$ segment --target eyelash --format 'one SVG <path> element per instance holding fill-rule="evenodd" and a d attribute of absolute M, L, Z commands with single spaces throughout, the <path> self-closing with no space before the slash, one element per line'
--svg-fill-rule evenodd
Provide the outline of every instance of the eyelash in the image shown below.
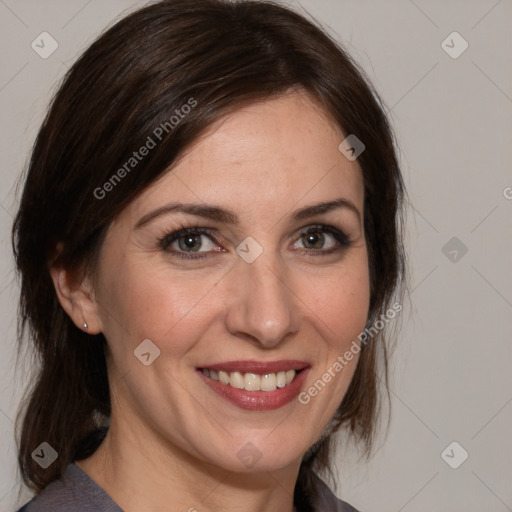
<path fill-rule="evenodd" d="M 159 240 L 159 245 L 162 250 L 167 252 L 172 255 L 184 260 L 201 259 L 208 258 L 212 251 L 203 251 L 203 253 L 194 253 L 180 252 L 175 250 L 169 251 L 168 248 L 174 241 L 189 235 L 205 235 L 209 237 L 211 241 L 220 246 L 214 237 L 214 231 L 207 228 L 196 226 L 187 227 L 181 226 L 180 228 L 166 235 Z M 319 224 L 310 226 L 299 234 L 299 238 L 310 233 L 327 232 L 333 236 L 339 245 L 327 250 L 302 249 L 302 252 L 306 252 L 310 256 L 325 256 L 340 251 L 349 247 L 353 243 L 344 232 L 332 226 Z"/>

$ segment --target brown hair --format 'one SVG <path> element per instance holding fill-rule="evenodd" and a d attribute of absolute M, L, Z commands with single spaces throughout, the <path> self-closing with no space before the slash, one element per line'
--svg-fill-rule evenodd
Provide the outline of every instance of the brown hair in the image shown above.
<path fill-rule="evenodd" d="M 18 334 L 20 343 L 27 329 L 41 368 L 18 414 L 19 465 L 24 482 L 38 492 L 61 474 L 68 463 L 88 457 L 97 449 L 107 431 L 101 420 L 110 416 L 110 400 L 105 357 L 106 341 L 103 335 L 91 336 L 77 328 L 59 304 L 48 268 L 58 242 L 61 248 L 57 263 L 69 269 L 93 270 L 107 227 L 121 210 L 161 175 L 215 120 L 249 103 L 277 96 L 294 89 L 304 90 L 317 100 L 345 134 L 355 134 L 367 147 L 357 160 L 363 172 L 365 194 L 364 221 L 369 254 L 369 268 L 371 289 L 369 323 L 385 312 L 404 277 L 404 255 L 401 232 L 404 188 L 395 150 L 396 143 L 379 98 L 363 71 L 333 39 L 302 15 L 270 1 L 186 0 L 164 0 L 128 15 L 102 34 L 71 67 L 51 104 L 32 151 L 12 239 L 21 288 Z M 363 344 L 358 365 L 347 393 L 336 414 L 334 432 L 343 425 L 370 450 L 377 417 L 379 360 L 384 362 L 383 371 L 387 383 L 386 345 L 381 331 L 369 344 Z M 197 103 L 135 168 L 115 184 L 105 200 L 96 193 L 162 123 L 193 98 Z M 329 435 L 311 448 L 302 463 L 295 492 L 296 507 L 309 511 L 314 490 L 312 471 L 329 468 L 330 439 Z M 45 440 L 58 452 L 58 459 L 44 470 L 30 457 L 34 449 Z"/>

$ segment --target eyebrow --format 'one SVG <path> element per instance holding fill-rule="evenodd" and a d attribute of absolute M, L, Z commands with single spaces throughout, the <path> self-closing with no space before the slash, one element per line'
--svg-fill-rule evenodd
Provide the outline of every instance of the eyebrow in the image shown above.
<path fill-rule="evenodd" d="M 159 208 L 144 215 L 135 225 L 135 229 L 138 229 L 164 214 L 173 213 L 183 213 L 237 226 L 239 223 L 239 218 L 233 211 L 214 205 L 203 203 L 183 203 L 171 202 Z M 345 208 L 353 211 L 361 223 L 361 217 L 360 212 L 353 202 L 346 198 L 341 197 L 333 200 L 318 203 L 301 208 L 295 211 L 292 216 L 292 221 L 297 222 L 317 215 L 322 214 L 341 208 Z"/>

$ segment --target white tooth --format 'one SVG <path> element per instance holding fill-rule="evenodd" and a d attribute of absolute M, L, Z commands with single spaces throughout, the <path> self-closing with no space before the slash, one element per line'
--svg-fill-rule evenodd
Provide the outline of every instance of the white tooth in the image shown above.
<path fill-rule="evenodd" d="M 209 370 L 205 369 L 202 369 L 202 372 L 204 375 L 209 377 L 210 375 Z"/>
<path fill-rule="evenodd" d="M 230 384 L 231 386 L 239 389 L 243 389 L 244 387 L 244 376 L 239 372 L 232 372 L 230 375 Z"/>
<path fill-rule="evenodd" d="M 276 384 L 278 388 L 283 388 L 286 384 L 286 373 L 285 371 L 281 371 L 277 373 L 277 375 Z"/>
<path fill-rule="evenodd" d="M 217 380 L 224 384 L 228 384 L 238 389 L 244 389 L 248 391 L 273 391 L 277 388 L 282 388 L 291 383 L 296 375 L 296 370 L 281 371 L 277 373 L 271 373 L 263 375 L 248 373 L 234 372 L 230 373 L 220 370 L 209 370 L 203 369 L 202 372 L 214 380 Z"/>
<path fill-rule="evenodd" d="M 261 381 L 260 380 L 260 376 L 252 373 L 246 373 L 244 377 L 244 388 L 249 391 L 256 391 L 260 390 Z"/>
<path fill-rule="evenodd" d="M 277 387 L 277 378 L 275 373 L 270 373 L 272 374 L 268 374 L 261 376 L 261 390 L 264 391 L 274 391 Z"/>
<path fill-rule="evenodd" d="M 296 373 L 295 370 L 288 370 L 286 373 L 286 384 L 290 384 L 294 378 Z"/>

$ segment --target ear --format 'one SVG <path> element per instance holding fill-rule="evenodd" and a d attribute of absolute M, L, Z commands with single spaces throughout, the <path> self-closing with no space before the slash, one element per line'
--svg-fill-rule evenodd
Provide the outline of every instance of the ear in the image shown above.
<path fill-rule="evenodd" d="M 77 272 L 73 272 L 60 266 L 51 266 L 49 270 L 56 292 L 59 302 L 68 315 L 78 328 L 90 334 L 97 334 L 102 332 L 102 328 L 101 319 L 99 313 L 99 305 L 95 299 L 94 292 L 91 281 L 87 276 L 82 276 L 78 277 Z M 88 324 L 86 330 L 84 323 Z"/>

